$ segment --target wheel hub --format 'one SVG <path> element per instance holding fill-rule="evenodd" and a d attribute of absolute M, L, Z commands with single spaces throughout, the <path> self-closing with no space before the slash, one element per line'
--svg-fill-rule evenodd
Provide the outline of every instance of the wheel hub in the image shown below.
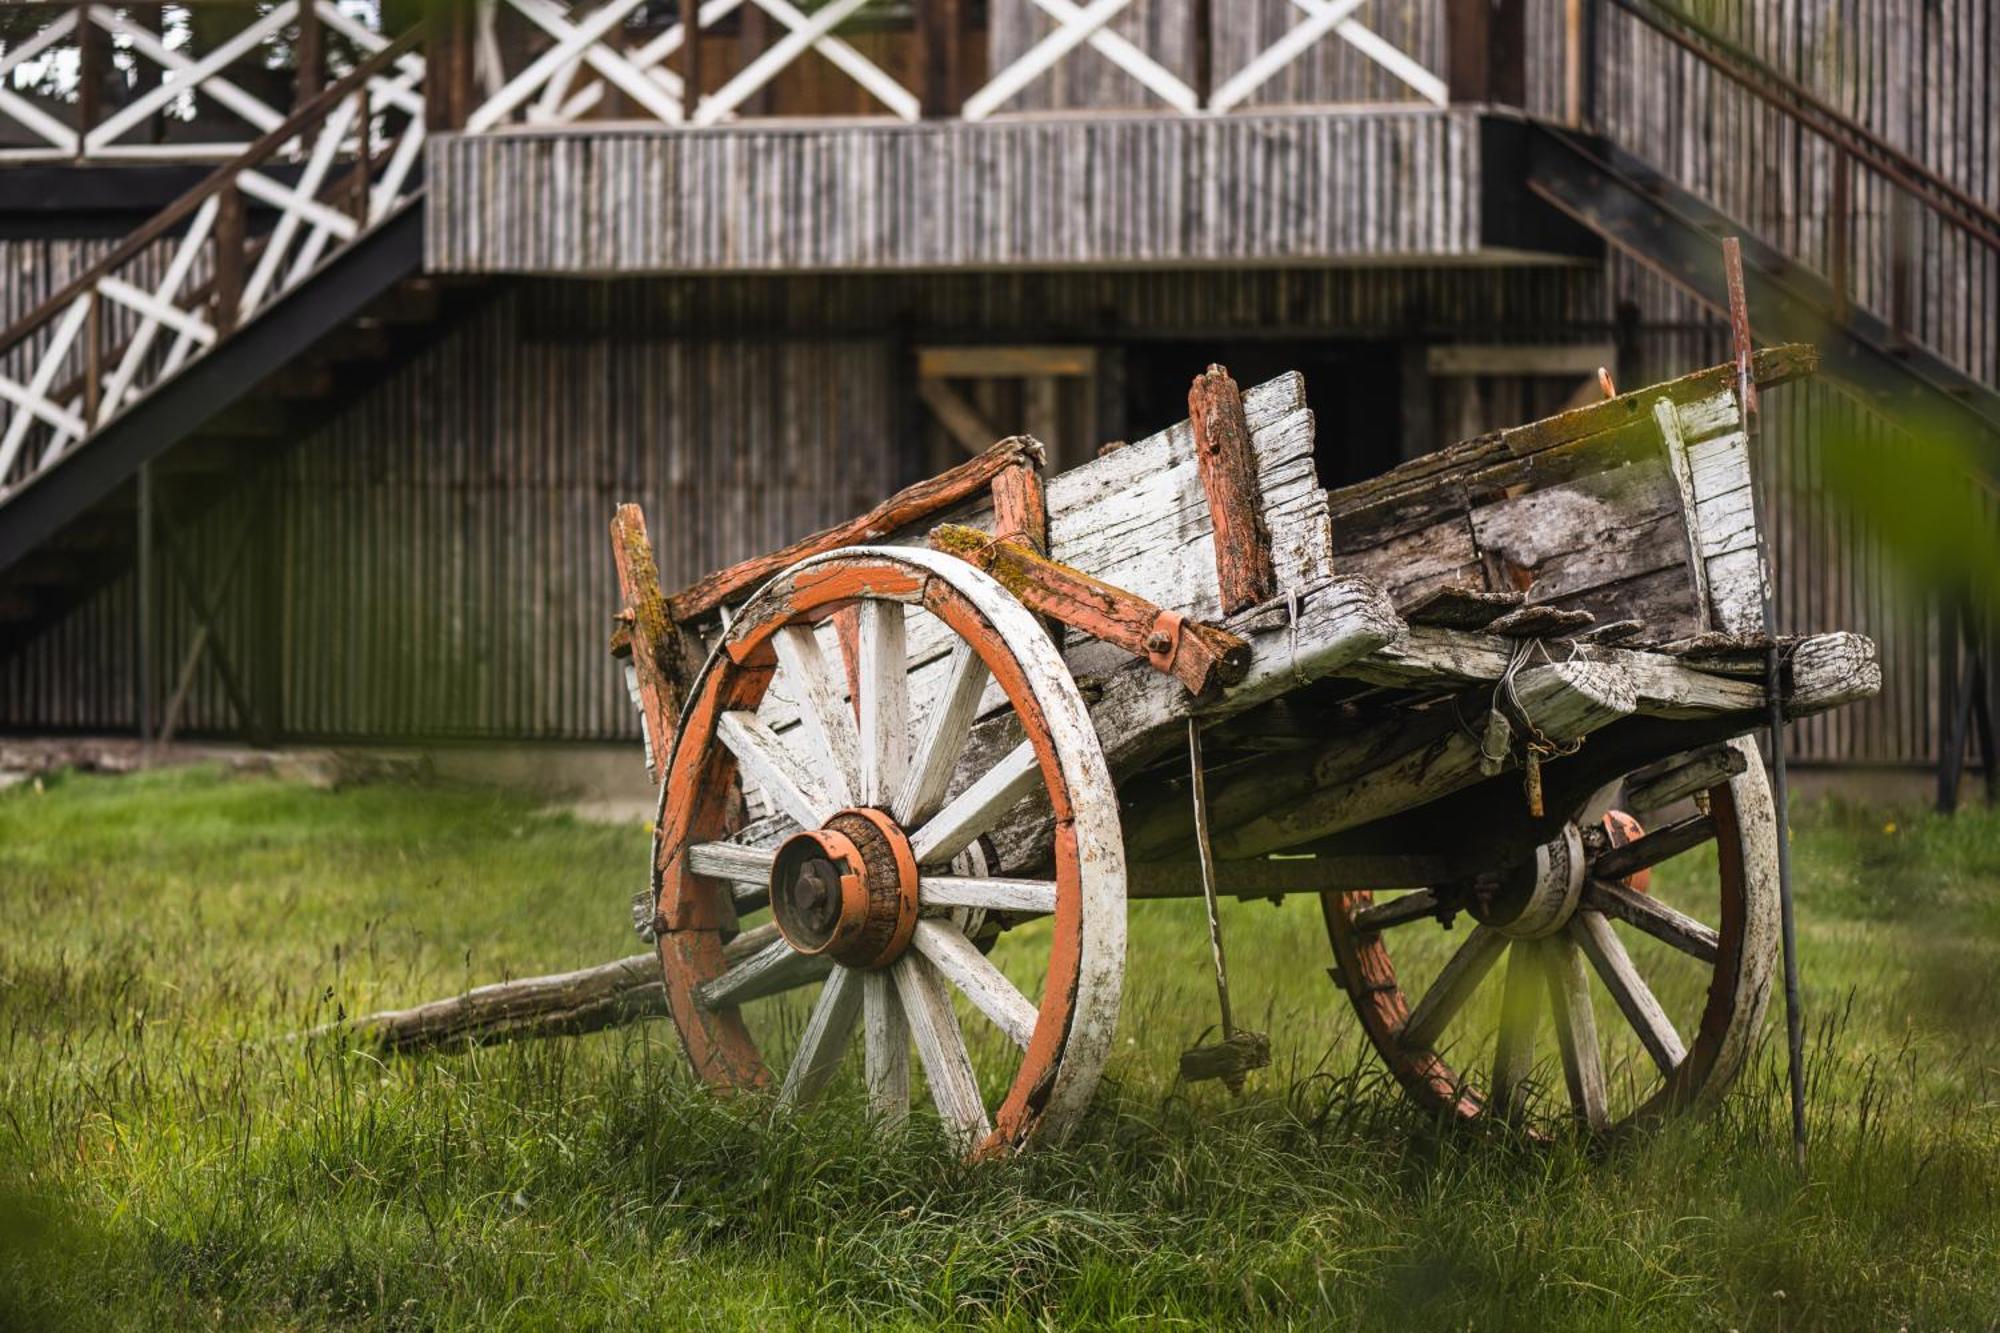
<path fill-rule="evenodd" d="M 781 934 L 798 953 L 826 956 L 849 967 L 880 968 L 894 961 L 906 949 L 917 922 L 918 874 L 908 838 L 897 824 L 879 809 L 857 808 L 836 813 L 821 828 L 798 833 L 778 848 L 769 884 L 773 916 Z"/>
<path fill-rule="evenodd" d="M 1474 896 L 1469 906 L 1475 918 L 1511 937 L 1529 939 L 1546 937 L 1562 929 L 1577 908 L 1586 874 L 1586 861 L 1581 834 L 1575 824 L 1567 824 L 1558 838 L 1537 848 L 1533 859 L 1511 871 L 1491 893 Z"/>

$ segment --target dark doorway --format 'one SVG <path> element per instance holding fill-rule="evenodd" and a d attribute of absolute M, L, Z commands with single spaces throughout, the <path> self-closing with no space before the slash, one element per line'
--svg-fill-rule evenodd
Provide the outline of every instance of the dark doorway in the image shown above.
<path fill-rule="evenodd" d="M 1316 424 L 1315 462 L 1322 486 L 1335 487 L 1384 472 L 1402 461 L 1401 354 L 1397 343 L 1376 341 L 1141 342 L 1125 347 L 1125 439 L 1140 439 L 1186 416 L 1186 395 L 1193 378 L 1213 362 L 1226 366 L 1237 383 L 1246 389 L 1294 369 L 1302 373 Z"/>

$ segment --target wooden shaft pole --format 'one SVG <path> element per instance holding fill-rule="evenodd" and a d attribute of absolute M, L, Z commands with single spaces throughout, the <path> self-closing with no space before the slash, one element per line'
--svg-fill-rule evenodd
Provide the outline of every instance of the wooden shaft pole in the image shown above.
<path fill-rule="evenodd" d="M 699 0 L 681 0 L 682 19 L 684 26 L 683 61 L 683 114 L 686 122 L 693 123 L 700 102 L 702 91 L 702 61 Z"/>

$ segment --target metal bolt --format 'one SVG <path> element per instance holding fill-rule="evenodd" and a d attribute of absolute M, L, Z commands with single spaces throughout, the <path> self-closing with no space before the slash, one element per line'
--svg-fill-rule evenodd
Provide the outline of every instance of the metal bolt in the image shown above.
<path fill-rule="evenodd" d="M 1172 639 L 1164 631 L 1154 631 L 1149 636 L 1146 642 L 1148 652 L 1154 654 L 1164 654 L 1172 647 Z"/>

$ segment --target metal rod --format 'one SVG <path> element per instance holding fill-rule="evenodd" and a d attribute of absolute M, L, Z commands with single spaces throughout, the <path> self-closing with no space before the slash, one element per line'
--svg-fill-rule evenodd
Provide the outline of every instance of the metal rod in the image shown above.
<path fill-rule="evenodd" d="M 150 742 L 153 734 L 152 698 L 153 688 L 151 664 L 153 632 L 153 593 L 154 589 L 152 483 L 150 463 L 141 463 L 137 473 L 136 642 L 136 682 L 138 729 L 141 742 Z"/>
<path fill-rule="evenodd" d="M 1214 860 L 1210 840 L 1206 808 L 1204 772 L 1198 720 L 1191 715 L 1187 722 L 1195 835 L 1208 928 L 1216 979 L 1224 1040 L 1231 1038 L 1235 1030 L 1232 1016 L 1221 932 Z"/>
<path fill-rule="evenodd" d="M 1770 772 L 1776 816 L 1782 955 L 1785 991 L 1789 1082 L 1795 1164 L 1803 1168 L 1807 1147 L 1803 1058 L 1803 1021 L 1797 951 L 1789 833 L 1789 804 L 1781 659 L 1778 645 L 1775 587 L 1764 524 L 1757 526 L 1763 626 L 1771 641 L 1766 664 Z M 1754 455 L 1758 439 L 1758 395 L 1752 367 L 1753 350 L 1744 285 L 1740 240 L 1731 236 L 1722 242 L 1729 301 L 1738 399 L 1742 412 L 1746 451 Z M 1767 506 L 1758 506 L 1767 518 L 1771 512 Z"/>

